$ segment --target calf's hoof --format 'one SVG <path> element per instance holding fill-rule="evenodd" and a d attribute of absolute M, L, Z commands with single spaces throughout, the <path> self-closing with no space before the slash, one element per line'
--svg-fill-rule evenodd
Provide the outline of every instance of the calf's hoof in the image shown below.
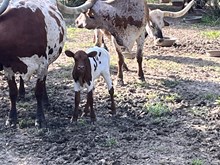
<path fill-rule="evenodd" d="M 17 126 L 17 119 L 8 118 L 6 121 L 5 125 L 12 128 L 16 128 Z"/>
<path fill-rule="evenodd" d="M 72 118 L 71 116 L 70 123 L 75 124 L 77 124 L 77 119 L 79 118 L 77 118 L 73 116 Z"/>
<path fill-rule="evenodd" d="M 35 122 L 35 127 L 40 129 L 41 128 L 46 128 L 47 126 L 46 120 L 45 119 L 41 120 L 43 119 L 36 119 Z"/>
<path fill-rule="evenodd" d="M 124 86 L 125 85 L 123 79 L 118 78 L 116 82 L 116 86 Z"/>
<path fill-rule="evenodd" d="M 96 120 L 97 122 L 96 117 L 94 118 L 95 117 L 91 117 L 91 124 L 95 124 Z"/>
<path fill-rule="evenodd" d="M 145 80 L 145 77 L 139 77 L 138 80 L 142 82 L 146 81 Z"/>

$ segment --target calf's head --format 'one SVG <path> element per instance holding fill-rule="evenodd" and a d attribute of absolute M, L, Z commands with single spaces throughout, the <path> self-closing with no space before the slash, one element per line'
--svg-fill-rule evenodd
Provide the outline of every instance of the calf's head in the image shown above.
<path fill-rule="evenodd" d="M 80 50 L 75 53 L 71 52 L 73 51 L 66 50 L 65 53 L 68 57 L 70 57 L 74 58 L 75 63 L 72 74 L 75 81 L 80 81 L 81 86 L 82 85 L 88 80 L 91 78 L 91 67 L 89 59 L 89 57 L 95 57 L 97 54 L 96 50 L 89 53 L 85 53 L 87 52 Z"/>

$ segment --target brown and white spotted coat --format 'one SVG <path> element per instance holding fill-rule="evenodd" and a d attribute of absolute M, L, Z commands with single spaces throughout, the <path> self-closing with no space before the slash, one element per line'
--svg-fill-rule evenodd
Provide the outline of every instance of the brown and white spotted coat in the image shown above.
<path fill-rule="evenodd" d="M 73 68 L 72 75 L 74 80 L 75 102 L 75 108 L 73 114 L 72 120 L 77 121 L 79 113 L 80 93 L 81 90 L 86 87 L 87 89 L 87 102 L 84 111 L 86 115 L 90 112 L 91 118 L 91 120 L 93 123 L 96 119 L 95 113 L 93 107 L 93 92 L 95 80 L 96 79 L 100 76 L 102 76 L 107 84 L 111 100 L 111 113 L 115 115 L 116 109 L 115 111 L 114 94 L 114 90 L 110 74 L 110 56 L 108 51 L 104 48 L 95 46 L 96 47 L 89 48 L 86 52 L 81 50 L 80 50 L 75 53 L 72 52 L 68 50 L 64 53 L 69 57 L 70 57 L 74 58 L 75 64 Z M 90 111 L 89 110 L 90 107 Z"/>
<path fill-rule="evenodd" d="M 9 88 L 9 93 L 11 101 L 11 108 L 9 112 L 9 117 L 6 124 L 16 125 L 17 119 L 17 115 L 16 102 L 18 91 L 15 81 L 15 73 L 19 73 L 25 81 L 29 79 L 33 73 L 37 73 L 37 81 L 35 91 L 37 102 L 36 125 L 41 127 L 45 120 L 42 103 L 44 93 L 46 93 L 46 85 L 45 87 L 47 73 L 49 64 L 56 60 L 61 53 L 64 45 L 66 34 L 66 30 L 65 23 L 61 14 L 58 10 L 55 0 L 11 0 L 6 10 L 0 16 L 0 31 L 1 35 L 0 40 L 0 66 L 3 66 L 8 82 Z M 4 0 L 4 2 L 8 0 Z"/>

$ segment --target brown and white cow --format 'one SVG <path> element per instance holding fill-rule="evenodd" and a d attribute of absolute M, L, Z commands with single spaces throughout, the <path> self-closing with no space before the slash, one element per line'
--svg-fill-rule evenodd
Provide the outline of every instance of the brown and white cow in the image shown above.
<path fill-rule="evenodd" d="M 143 49 L 145 37 L 145 28 L 147 24 L 151 30 L 149 22 L 149 11 L 147 5 L 145 4 L 145 0 L 104 0 L 106 1 L 100 0 L 87 0 L 85 5 L 84 3 L 83 8 L 84 13 L 81 13 L 75 22 L 77 27 L 81 28 L 94 29 L 103 29 L 109 32 L 113 37 L 113 41 L 119 58 L 118 65 L 118 82 L 123 83 L 123 76 L 122 67 L 124 63 L 124 59 L 123 54 L 130 53 L 132 49 L 135 42 L 137 43 L 137 56 L 136 54 L 138 65 L 138 75 L 141 80 L 144 80 L 144 74 L 142 69 Z M 83 11 L 76 9 L 81 9 L 82 6 L 70 8 L 58 3 L 58 7 L 64 12 L 70 14 L 75 14 L 80 13 L 76 11 Z M 155 33 L 160 35 L 159 38 L 162 38 L 162 33 Z M 89 4 L 90 7 L 84 7 Z"/>
<path fill-rule="evenodd" d="M 49 64 L 56 60 L 61 53 L 65 41 L 66 31 L 65 23 L 61 14 L 58 10 L 55 0 L 3 0 L 0 10 L 0 31 L 1 35 L 0 40 L 0 68 L 3 67 L 8 82 L 10 99 L 11 101 L 11 110 L 10 108 L 8 119 L 6 123 L 12 126 L 16 126 L 17 120 L 17 112 L 16 103 L 18 92 L 17 86 L 15 80 L 15 74 L 19 73 L 24 80 L 28 80 L 34 72 L 37 74 L 37 80 L 35 90 L 35 94 L 37 102 L 36 120 L 35 124 L 40 127 L 45 123 L 45 119 L 42 102 L 44 93 L 46 93 L 46 80 Z"/>

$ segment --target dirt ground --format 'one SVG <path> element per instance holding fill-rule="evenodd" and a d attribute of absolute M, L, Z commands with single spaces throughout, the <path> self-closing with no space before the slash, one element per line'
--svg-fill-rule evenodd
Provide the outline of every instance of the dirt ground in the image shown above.
<path fill-rule="evenodd" d="M 143 65 L 146 82 L 138 82 L 136 70 L 137 66 L 136 60 L 126 60 L 130 71 L 124 71 L 125 86 L 116 86 L 115 93 L 117 112 L 116 116 L 112 116 L 108 113 L 109 109 L 109 98 L 106 86 L 102 78 L 97 81 L 94 96 L 94 106 L 97 117 L 95 124 L 91 124 L 87 118 L 80 118 L 77 125 L 69 123 L 74 106 L 73 82 L 71 76 L 72 62 L 63 54 L 50 66 L 47 85 L 51 105 L 45 111 L 48 128 L 38 130 L 34 126 L 36 103 L 34 96 L 35 77 L 26 84 L 26 100 L 17 102 L 19 122 L 17 129 L 7 128 L 5 123 L 10 105 L 8 94 L 8 88 L 3 73 L 0 73 L 0 154 L 0 165 L 82 165 L 86 164 L 93 165 L 198 165 L 220 165 L 220 62 L 220 58 L 210 57 L 206 54 L 206 50 L 220 48 L 220 39 L 210 39 L 203 35 L 203 31 L 215 30 L 220 28 L 195 24 L 186 24 L 180 19 L 167 19 L 172 24 L 164 29 L 164 36 L 172 36 L 177 38 L 176 44 L 171 47 L 160 47 L 153 44 L 152 40 L 147 38 L 144 49 L 144 58 Z M 73 47 L 67 47 L 74 51 L 88 48 L 86 42 L 92 42 L 93 31 L 79 30 L 73 37 L 69 37 L 67 43 L 74 43 Z M 117 58 L 110 42 L 106 41 L 112 55 L 112 65 L 111 70 L 113 80 L 116 80 L 116 63 Z M 86 97 L 84 92 L 81 97 L 81 107 L 83 107 Z M 160 114 L 155 114 L 149 109 L 156 109 L 156 104 L 159 112 L 164 111 Z"/>

